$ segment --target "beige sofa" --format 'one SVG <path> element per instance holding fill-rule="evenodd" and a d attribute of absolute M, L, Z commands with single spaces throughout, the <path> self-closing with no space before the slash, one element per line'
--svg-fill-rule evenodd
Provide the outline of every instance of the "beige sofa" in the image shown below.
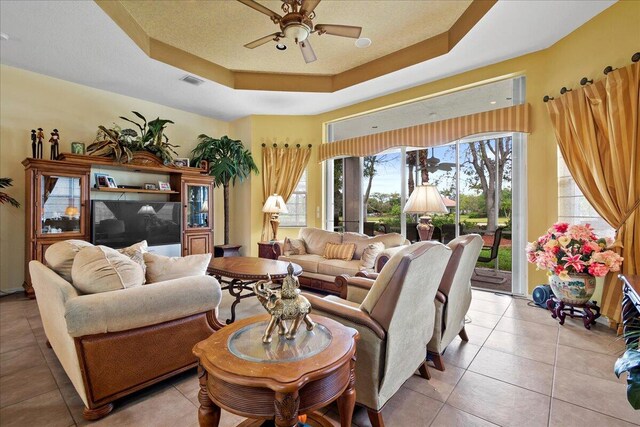
<path fill-rule="evenodd" d="M 193 276 L 124 289 L 91 294 L 82 294 L 68 281 L 49 267 L 37 261 L 30 261 L 29 269 L 47 340 L 85 405 L 84 416 L 90 420 L 101 418 L 112 410 L 114 400 L 193 367 L 198 363 L 191 350 L 197 342 L 205 339 L 222 326 L 217 321 L 217 308 L 221 299 L 220 284 L 211 276 Z"/>
<path fill-rule="evenodd" d="M 315 228 L 301 228 L 298 238 L 303 240 L 307 254 L 303 255 L 285 255 L 283 246 L 285 242 L 279 242 L 274 248 L 279 260 L 289 261 L 302 266 L 303 272 L 299 278 L 301 286 L 340 295 L 344 284 L 340 280 L 336 281 L 336 277 L 345 274 L 353 276 L 360 271 L 380 271 L 382 266 L 398 251 L 411 243 L 398 233 L 385 234 L 372 237 L 362 234 L 350 232 L 342 233 L 327 231 Z M 348 261 L 335 259 L 327 259 L 323 257 L 326 243 L 354 243 L 356 247 L 353 259 Z M 379 254 L 374 264 L 374 268 L 367 269 L 362 267 L 361 256 L 367 245 L 376 242 L 384 243 L 385 250 Z"/>

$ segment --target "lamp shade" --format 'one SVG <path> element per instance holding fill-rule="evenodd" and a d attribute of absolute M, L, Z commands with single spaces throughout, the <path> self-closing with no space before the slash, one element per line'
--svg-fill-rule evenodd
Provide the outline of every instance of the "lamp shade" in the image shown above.
<path fill-rule="evenodd" d="M 205 200 L 202 205 L 202 208 L 201 208 L 199 213 L 208 213 L 209 211 L 208 201 Z"/>
<path fill-rule="evenodd" d="M 424 185 L 420 186 L 416 186 L 405 205 L 404 210 L 405 213 L 415 213 L 419 214 L 430 213 L 447 213 L 448 211 L 445 205 L 442 197 L 438 191 L 435 185 Z"/>
<path fill-rule="evenodd" d="M 289 213 L 285 203 L 283 199 L 280 195 L 274 194 L 267 198 L 262 210 L 265 213 Z"/>
<path fill-rule="evenodd" d="M 151 205 L 143 205 L 139 210 L 137 213 L 143 215 L 155 215 L 156 213 L 154 209 Z"/>
<path fill-rule="evenodd" d="M 77 207 L 73 206 L 68 206 L 65 210 L 65 216 L 70 217 L 74 217 L 79 215 L 79 210 Z"/>

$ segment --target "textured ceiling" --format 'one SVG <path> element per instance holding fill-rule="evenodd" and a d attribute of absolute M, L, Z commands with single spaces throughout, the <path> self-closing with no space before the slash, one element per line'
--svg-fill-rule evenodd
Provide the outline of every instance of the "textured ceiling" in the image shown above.
<path fill-rule="evenodd" d="M 302 74 L 333 75 L 356 67 L 449 30 L 470 4 L 471 0 L 405 1 L 345 1 L 323 0 L 315 10 L 314 24 L 336 24 L 361 26 L 363 30 L 361 37 L 369 37 L 373 44 L 364 50 L 354 46 L 354 39 L 327 35 L 312 34 L 309 38 L 319 60 L 309 64 L 305 63 L 298 47 L 289 40 L 283 40 L 289 46 L 286 51 L 275 50 L 275 43 L 271 42 L 254 49 L 245 49 L 244 44 L 278 31 L 279 27 L 266 16 L 234 0 L 214 1 L 170 1 L 154 2 L 146 0 L 122 0 L 122 5 L 149 36 L 160 41 L 232 70 Z M 261 4 L 282 15 L 281 1 L 257 0 Z"/>

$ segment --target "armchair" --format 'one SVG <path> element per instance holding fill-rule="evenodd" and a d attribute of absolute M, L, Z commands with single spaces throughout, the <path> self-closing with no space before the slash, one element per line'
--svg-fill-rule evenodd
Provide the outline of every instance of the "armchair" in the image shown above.
<path fill-rule="evenodd" d="M 217 320 L 217 308 L 221 299 L 220 284 L 211 276 L 197 276 L 160 282 L 132 288 L 101 293 L 82 295 L 67 281 L 51 269 L 37 261 L 30 261 L 29 269 L 47 340 L 85 405 L 83 414 L 86 419 L 93 420 L 106 416 L 112 409 L 114 400 L 196 366 L 197 362 L 191 350 L 196 343 L 208 337 L 221 326 Z"/>
<path fill-rule="evenodd" d="M 459 237 L 449 242 L 447 246 L 453 251 L 439 286 L 435 301 L 435 329 L 432 337 L 427 346 L 428 354 L 433 361 L 436 368 L 441 371 L 445 371 L 442 354 L 451 341 L 458 335 L 465 341 L 469 341 L 465 329 L 465 316 L 469 308 L 472 296 L 470 280 L 474 270 L 475 264 L 483 244 L 482 238 L 477 233 Z"/>
<path fill-rule="evenodd" d="M 359 303 L 333 296 L 323 298 L 313 295 L 304 294 L 312 304 L 313 313 L 329 317 L 357 330 L 360 334 L 356 368 L 356 401 L 366 407 L 373 427 L 383 427 L 384 423 L 380 412 L 385 403 L 392 397 L 406 380 L 418 369 L 423 377 L 429 378 L 425 360 L 425 348 L 434 330 L 435 308 L 433 303 L 437 289 L 452 251 L 442 244 L 433 242 L 421 242 L 403 248 L 392 256 L 375 280 L 356 278 L 362 286 L 370 286 L 363 301 Z"/>

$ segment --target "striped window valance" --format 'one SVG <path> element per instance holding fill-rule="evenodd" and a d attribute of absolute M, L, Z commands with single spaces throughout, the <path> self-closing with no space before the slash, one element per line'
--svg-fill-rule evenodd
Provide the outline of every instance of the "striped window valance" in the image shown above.
<path fill-rule="evenodd" d="M 513 106 L 440 121 L 422 124 L 404 128 L 322 144 L 319 148 L 319 162 L 336 157 L 362 157 L 376 154 L 394 147 L 430 147 L 446 144 L 471 135 L 496 132 L 530 132 L 529 107 L 528 103 Z"/>

